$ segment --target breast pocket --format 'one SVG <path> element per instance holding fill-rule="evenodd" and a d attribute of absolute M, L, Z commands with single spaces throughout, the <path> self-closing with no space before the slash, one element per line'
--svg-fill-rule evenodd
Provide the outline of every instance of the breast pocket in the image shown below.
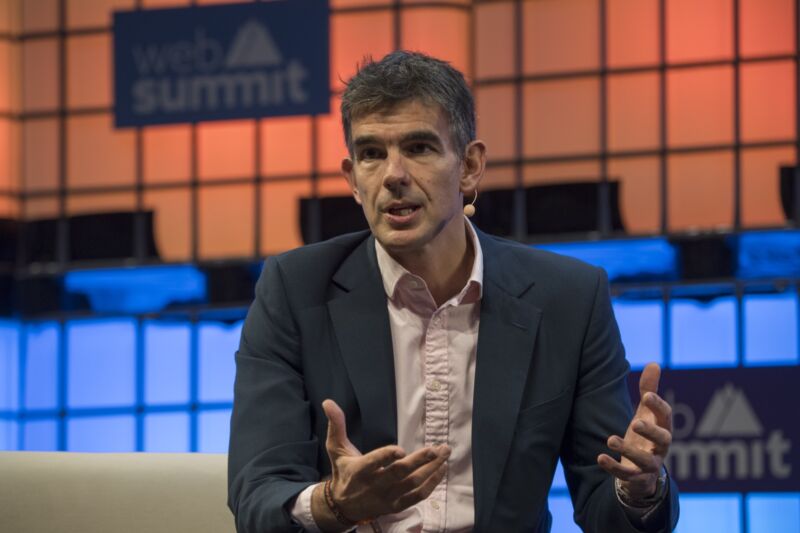
<path fill-rule="evenodd" d="M 539 427 L 543 425 L 550 425 L 556 422 L 564 422 L 568 414 L 571 403 L 572 391 L 572 387 L 567 387 L 555 395 L 548 398 L 544 399 L 522 409 L 519 413 L 517 421 L 517 433 L 526 432 L 532 428 Z"/>

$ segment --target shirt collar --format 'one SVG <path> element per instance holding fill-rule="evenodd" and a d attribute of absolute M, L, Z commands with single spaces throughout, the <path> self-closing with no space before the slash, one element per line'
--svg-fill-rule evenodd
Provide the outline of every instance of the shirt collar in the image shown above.
<path fill-rule="evenodd" d="M 419 284 L 428 289 L 423 279 L 411 273 L 390 256 L 383 246 L 375 239 L 377 260 L 385 291 L 388 297 L 393 300 L 396 296 L 401 281 L 409 280 L 413 284 Z M 462 290 L 455 297 L 457 306 L 470 294 L 469 301 L 481 300 L 482 295 L 482 286 L 484 266 L 482 250 L 478 237 L 470 221 L 464 217 L 468 235 L 473 245 L 474 255 L 470 276 Z M 475 289 L 470 290 L 473 286 Z"/>

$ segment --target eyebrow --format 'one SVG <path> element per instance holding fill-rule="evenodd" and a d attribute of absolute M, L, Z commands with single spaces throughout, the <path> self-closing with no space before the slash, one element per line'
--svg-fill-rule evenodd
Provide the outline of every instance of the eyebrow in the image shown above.
<path fill-rule="evenodd" d="M 436 133 L 428 130 L 416 130 L 409 133 L 402 137 L 401 142 L 418 141 L 424 141 L 433 143 L 439 145 L 443 144 L 440 138 Z"/>
<path fill-rule="evenodd" d="M 380 144 L 381 140 L 377 136 L 371 135 L 367 135 L 363 136 L 359 136 L 353 140 L 353 145 L 356 147 L 372 144 Z"/>
<path fill-rule="evenodd" d="M 413 141 L 424 141 L 433 143 L 439 145 L 443 144 L 441 138 L 435 133 L 429 130 L 414 130 L 402 136 L 399 143 L 403 143 Z M 374 135 L 364 135 L 356 138 L 353 142 L 354 147 L 360 147 L 365 145 L 378 144 L 383 144 L 385 141 L 379 137 Z"/>

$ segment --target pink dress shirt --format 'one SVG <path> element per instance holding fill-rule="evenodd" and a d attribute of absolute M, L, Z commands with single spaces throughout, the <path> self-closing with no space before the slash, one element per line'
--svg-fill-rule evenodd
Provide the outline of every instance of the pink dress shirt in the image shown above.
<path fill-rule="evenodd" d="M 376 240 L 377 259 L 386 293 L 393 345 L 397 401 L 398 443 L 408 454 L 424 446 L 448 444 L 452 449 L 445 477 L 427 499 L 399 513 L 380 517 L 376 522 L 383 533 L 442 532 L 461 533 L 471 531 L 474 524 L 473 475 L 471 450 L 473 393 L 483 277 L 483 256 L 479 241 L 471 223 L 465 221 L 475 253 L 471 274 L 466 284 L 459 293 L 437 308 L 424 280 L 409 272 L 397 263 Z M 311 512 L 312 485 L 299 494 L 291 509 L 292 517 L 309 532 L 319 533 Z M 623 501 L 617 479 L 615 484 L 618 499 L 629 516 L 643 518 L 656 509 L 656 503 L 634 508 Z M 660 502 L 665 498 L 662 481 L 655 501 Z M 357 527 L 358 533 L 373 533 L 372 526 Z"/>
<path fill-rule="evenodd" d="M 474 525 L 473 474 L 471 449 L 473 392 L 483 276 L 483 257 L 479 241 L 471 224 L 464 222 L 474 250 L 474 260 L 469 280 L 458 294 L 437 307 L 423 279 L 411 273 L 397 263 L 376 240 L 377 259 L 387 297 L 387 302 L 393 346 L 397 401 L 398 443 L 408 454 L 422 447 L 448 444 L 451 449 L 446 476 L 427 499 L 399 513 L 380 517 L 377 522 L 383 533 L 418 532 L 469 532 Z M 315 533 L 319 531 L 311 514 L 312 485 L 298 495 L 291 509 L 293 518 L 307 530 Z M 358 532 L 372 532 L 371 526 L 360 526 Z"/>

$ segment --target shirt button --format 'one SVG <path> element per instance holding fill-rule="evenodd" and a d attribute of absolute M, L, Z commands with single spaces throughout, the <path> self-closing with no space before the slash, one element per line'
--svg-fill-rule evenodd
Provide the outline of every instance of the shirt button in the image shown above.
<path fill-rule="evenodd" d="M 431 506 L 434 510 L 438 511 L 440 507 L 438 502 L 434 500 L 431 501 Z"/>
<path fill-rule="evenodd" d="M 429 388 L 434 391 L 439 391 L 441 388 L 441 383 L 437 380 L 432 380 L 429 385 Z"/>

